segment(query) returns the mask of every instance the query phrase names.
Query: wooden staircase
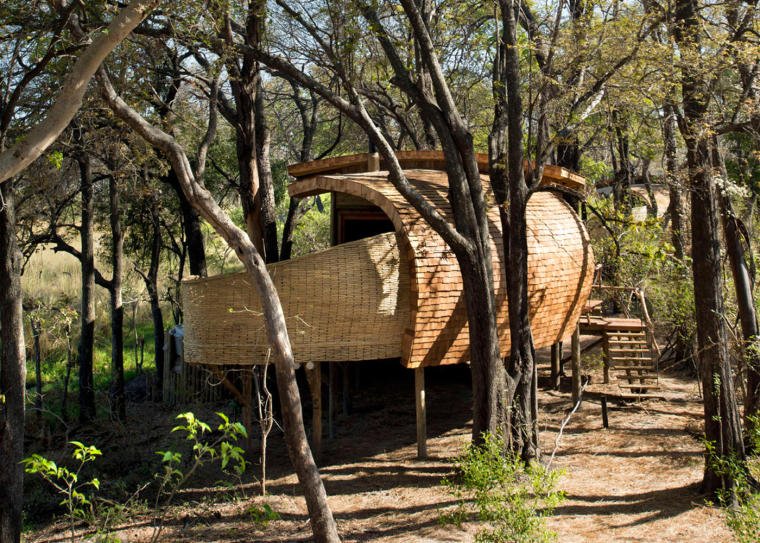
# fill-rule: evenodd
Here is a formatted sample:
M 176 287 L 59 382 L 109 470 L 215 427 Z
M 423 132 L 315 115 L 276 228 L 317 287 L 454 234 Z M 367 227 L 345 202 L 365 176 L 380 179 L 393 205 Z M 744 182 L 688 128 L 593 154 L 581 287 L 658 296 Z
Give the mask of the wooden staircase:
M 579 324 L 582 333 L 598 334 L 602 336 L 604 375 L 604 384 L 615 382 L 621 390 L 621 398 L 633 399 L 662 397 L 658 369 L 658 351 L 653 328 L 645 312 L 646 320 L 635 318 L 621 318 L 602 315 L 602 300 L 588 300 Z M 642 306 L 645 307 L 643 292 L 639 292 Z M 619 287 L 594 287 L 601 289 L 623 289 Z
M 610 382 L 610 376 L 614 379 L 623 393 L 623 397 L 636 398 L 661 397 L 660 390 L 657 360 L 652 351 L 644 323 L 637 319 L 624 319 L 630 323 L 616 323 L 605 330 L 603 337 L 603 348 L 606 361 L 605 368 L 605 382 Z

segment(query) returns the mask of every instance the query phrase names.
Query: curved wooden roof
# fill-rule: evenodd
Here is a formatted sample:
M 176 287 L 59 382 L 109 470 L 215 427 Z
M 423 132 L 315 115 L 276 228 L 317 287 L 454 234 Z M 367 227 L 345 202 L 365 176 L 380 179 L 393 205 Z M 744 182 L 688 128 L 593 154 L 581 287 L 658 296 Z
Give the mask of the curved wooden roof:
M 299 197 L 325 192 L 341 192 L 362 198 L 379 207 L 392 221 L 410 266 L 410 300 L 409 325 L 405 328 L 401 348 L 402 363 L 408 367 L 463 363 L 469 360 L 469 338 L 461 276 L 456 258 L 440 236 L 432 230 L 413 207 L 404 199 L 387 179 L 387 172 L 334 175 L 316 175 L 312 172 L 289 186 L 289 195 Z M 538 192 L 531 197 L 527 211 L 529 265 L 529 301 L 534 340 L 538 349 L 570 336 L 592 288 L 594 261 L 588 235 L 581 220 L 564 200 L 549 192 Z M 503 250 L 498 209 L 495 205 L 488 211 L 491 228 L 494 279 L 499 315 L 499 333 L 502 352 L 507 353 L 510 345 L 506 293 L 502 270 Z M 448 186 L 445 172 L 430 170 L 406 170 L 406 175 L 412 185 L 453 224 L 447 196 Z M 483 177 L 484 189 L 490 193 L 487 175 Z
M 386 166 L 384 159 L 378 153 L 361 153 L 292 164 L 287 167 L 288 174 L 298 180 L 316 175 L 320 175 L 347 173 L 358 173 L 376 170 L 384 170 Z M 445 171 L 445 157 L 443 152 L 438 150 L 430 151 L 397 151 L 396 155 L 402 169 L 427 169 L 441 171 Z M 585 178 L 565 168 L 552 165 L 544 165 L 542 184 L 558 184 L 576 190 L 583 190 L 585 186 Z M 476 153 L 479 170 L 481 174 L 489 174 L 488 154 Z M 532 164 L 525 160 L 525 168 L 526 174 L 530 169 Z

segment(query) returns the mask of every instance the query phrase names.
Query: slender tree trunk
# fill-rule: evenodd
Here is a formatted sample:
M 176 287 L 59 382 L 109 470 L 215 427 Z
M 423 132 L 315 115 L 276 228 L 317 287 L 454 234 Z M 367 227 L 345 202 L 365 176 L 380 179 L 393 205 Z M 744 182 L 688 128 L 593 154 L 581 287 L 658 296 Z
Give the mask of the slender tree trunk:
M 77 158 L 80 170 L 82 203 L 80 232 L 82 249 L 81 250 L 82 287 L 81 298 L 81 331 L 78 352 L 79 380 L 79 417 L 81 422 L 90 422 L 95 416 L 95 403 L 93 373 L 93 359 L 95 316 L 94 296 L 95 284 L 94 249 L 93 185 L 91 171 L 90 158 L 83 150 Z
M 266 122 L 264 98 L 264 93 L 261 80 L 260 70 L 259 72 L 256 85 L 255 113 L 257 152 L 257 167 L 259 175 L 260 185 L 259 189 L 265 251 L 267 263 L 277 262 L 279 258 L 273 177 L 271 169 L 270 154 L 271 135 Z M 260 5 L 258 9 L 262 10 L 266 7 Z
M 665 158 L 665 167 L 667 183 L 669 191 L 669 204 L 668 211 L 671 223 L 671 237 L 675 256 L 681 262 L 685 262 L 686 250 L 684 223 L 684 216 L 682 200 L 682 190 L 678 178 L 677 152 L 676 129 L 677 124 L 674 105 L 667 100 L 663 105 L 664 114 L 663 123 L 663 134 Z
M 73 360 L 71 345 L 71 327 L 68 322 L 66 325 L 66 369 L 64 377 L 63 390 L 61 404 L 61 415 L 64 421 L 68 421 L 68 392 Z
M 120 218 L 120 201 L 119 188 L 113 174 L 109 179 L 110 220 L 112 239 L 112 261 L 113 273 L 109 290 L 111 310 L 111 351 L 111 414 L 114 419 L 123 420 L 126 416 L 124 388 L 123 325 L 124 313 L 122 301 L 123 245 L 124 238 Z
M 0 210 L 0 395 L 4 397 L 0 403 L 0 487 L 0 542 L 19 543 L 22 525 L 23 483 L 23 467 L 20 462 L 23 458 L 26 366 L 23 326 L 22 293 L 20 279 L 21 255 L 17 248 L 14 191 L 11 180 L 2 185 L 4 204 Z
M 187 247 L 187 257 L 189 261 L 190 274 L 196 276 L 207 277 L 207 266 L 205 253 L 204 238 L 203 232 L 201 226 L 201 220 L 197 212 L 193 207 L 185 196 L 177 179 L 177 175 L 173 168 L 171 168 L 164 179 L 174 190 L 177 196 L 183 218 L 183 222 Z
M 282 261 L 291 259 L 294 232 L 296 227 L 299 213 L 298 212 L 301 200 L 300 198 L 290 197 L 288 212 L 283 228 L 280 258 Z
M 41 327 L 40 322 L 37 318 L 33 317 L 30 320 L 33 337 L 33 352 L 35 368 L 35 389 L 36 393 L 35 402 L 35 407 L 38 419 L 41 417 L 42 401 L 42 386 L 40 340 Z
M 743 350 L 747 369 L 747 394 L 744 400 L 744 419 L 748 434 L 755 426 L 753 419 L 760 414 L 760 352 L 758 352 L 758 340 L 760 333 L 751 279 L 739 230 L 738 219 L 735 213 L 729 196 L 721 191 L 719 195 L 722 221 L 727 253 L 733 279 L 742 334 L 745 345 Z M 721 173 L 724 179 L 728 178 L 724 160 L 718 149 L 716 140 L 714 138 L 712 152 L 714 165 Z
M 522 105 L 519 87 L 519 57 L 516 42 L 516 24 L 515 11 L 517 4 L 509 0 L 500 2 L 502 37 L 493 72 L 493 92 L 495 100 L 494 122 L 489 139 L 490 177 L 496 200 L 499 205 L 505 258 L 504 273 L 508 295 L 511 350 L 509 356 L 505 358 L 508 444 L 513 451 L 526 461 L 537 458 L 539 454 L 536 410 L 534 406 L 537 389 L 535 374 L 534 350 L 528 310 L 527 281 L 527 231 L 525 211 L 527 206 L 528 190 L 523 169 L 522 118 Z
M 155 357 L 154 361 L 157 375 L 157 387 L 160 395 L 163 390 L 164 358 L 163 354 L 164 340 L 165 342 L 163 317 L 158 294 L 158 276 L 160 263 L 161 243 L 161 232 L 158 211 L 154 205 L 151 209 L 151 215 L 153 226 L 153 234 L 150 265 L 147 276 L 143 276 L 148 292 L 154 331 L 154 345 Z
M 722 461 L 731 458 L 740 463 L 745 463 L 745 452 L 742 437 L 741 424 L 733 386 L 724 317 L 719 227 L 718 198 L 712 172 L 707 136 L 704 132 L 709 96 L 703 73 L 686 62 L 681 68 L 684 123 L 682 134 L 686 143 L 692 200 L 691 210 L 692 230 L 692 265 L 694 285 L 699 362 L 704 399 L 705 438 L 713 443 L 716 456 Z M 697 0 L 677 0 L 673 21 L 673 33 L 679 48 L 685 51 L 699 47 L 702 33 L 697 14 Z M 720 489 L 729 490 L 734 488 L 733 475 L 721 472 L 708 457 L 702 484 L 703 491 L 712 495 Z
M 249 236 L 239 229 L 221 209 L 208 191 L 197 183 L 184 150 L 172 137 L 149 124 L 116 94 L 104 70 L 100 70 L 99 75 L 103 97 L 117 116 L 123 120 L 149 142 L 167 155 L 176 169 L 185 194 L 199 212 L 216 230 L 236 253 L 248 272 L 261 300 L 267 335 L 271 344 L 275 365 L 277 386 L 280 394 L 284 432 L 290 458 L 304 492 L 313 534 L 319 543 L 336 543 L 340 540 L 324 487 L 306 437 L 299 390 L 295 378 L 295 364 L 289 340 L 285 318 L 276 289 L 269 275 L 264 262 Z

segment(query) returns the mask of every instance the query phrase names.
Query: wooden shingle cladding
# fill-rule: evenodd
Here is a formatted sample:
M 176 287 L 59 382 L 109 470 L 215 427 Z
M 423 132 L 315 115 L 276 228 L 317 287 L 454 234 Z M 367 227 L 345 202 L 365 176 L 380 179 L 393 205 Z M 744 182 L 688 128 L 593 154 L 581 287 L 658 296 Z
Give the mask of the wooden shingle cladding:
M 410 283 L 410 319 L 404 331 L 401 348 L 402 363 L 409 368 L 468 362 L 469 338 L 461 276 L 456 258 L 439 235 L 435 233 L 387 179 L 387 172 L 380 172 L 334 175 L 313 175 L 312 170 L 305 170 L 307 176 L 289 186 L 290 195 L 299 197 L 326 192 L 349 194 L 363 199 L 381 209 L 392 221 L 398 235 L 400 253 L 408 258 Z M 536 348 L 544 347 L 568 337 L 574 329 L 591 289 L 594 266 L 593 256 L 587 232 L 578 216 L 559 196 L 546 192 L 533 194 L 528 206 L 529 291 L 531 320 Z M 491 229 L 494 279 L 499 315 L 499 333 L 502 352 L 509 351 L 509 332 L 506 294 L 501 265 L 503 250 L 498 209 L 492 204 L 489 214 Z M 428 170 L 405 170 L 409 182 L 453 224 L 447 197 L 447 180 L 444 172 Z M 482 177 L 489 201 L 493 202 L 487 176 Z

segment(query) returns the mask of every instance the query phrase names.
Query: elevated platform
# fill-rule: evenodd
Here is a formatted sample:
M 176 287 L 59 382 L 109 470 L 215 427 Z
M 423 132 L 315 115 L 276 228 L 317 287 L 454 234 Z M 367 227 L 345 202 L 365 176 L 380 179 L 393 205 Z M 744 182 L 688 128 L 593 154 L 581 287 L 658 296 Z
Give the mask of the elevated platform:
M 581 333 L 586 333 L 597 334 L 601 332 L 630 331 L 646 331 L 646 325 L 640 319 L 630 318 L 607 317 L 597 316 L 592 316 L 582 315 L 579 321 L 579 324 L 581 329 Z

